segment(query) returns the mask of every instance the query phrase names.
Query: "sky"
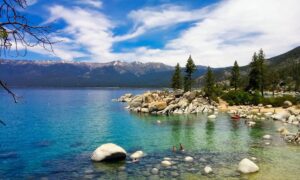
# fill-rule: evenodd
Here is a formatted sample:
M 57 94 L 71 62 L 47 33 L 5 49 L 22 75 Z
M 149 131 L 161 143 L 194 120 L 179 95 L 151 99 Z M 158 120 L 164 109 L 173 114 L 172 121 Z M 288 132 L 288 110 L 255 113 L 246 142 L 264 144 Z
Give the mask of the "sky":
M 249 63 L 254 52 L 262 48 L 268 58 L 285 52 L 300 45 L 300 0 L 294 0 L 71 0 L 30 0 L 27 9 L 24 11 L 32 22 L 43 25 L 50 24 L 53 30 L 49 36 L 55 41 L 60 41 L 53 46 L 54 54 L 39 47 L 29 48 L 26 57 L 17 57 L 17 59 L 44 60 L 80 61 L 97 62 L 107 62 L 119 60 L 129 62 L 133 61 L 148 62 L 161 62 L 172 66 L 178 63 L 183 67 L 190 54 L 196 64 L 215 67 L 231 66 L 236 59 L 241 66 Z

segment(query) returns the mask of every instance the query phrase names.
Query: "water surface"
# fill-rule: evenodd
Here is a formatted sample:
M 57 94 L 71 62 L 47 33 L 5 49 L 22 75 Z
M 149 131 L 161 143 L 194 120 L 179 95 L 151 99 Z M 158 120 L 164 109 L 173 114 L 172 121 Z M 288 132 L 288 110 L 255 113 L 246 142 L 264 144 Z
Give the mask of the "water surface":
M 296 146 L 285 144 L 275 130 L 283 124 L 269 120 L 259 123 L 253 128 L 249 128 L 244 124 L 244 120 L 236 122 L 232 121 L 227 114 L 220 113 L 215 121 L 209 121 L 206 114 L 192 115 L 162 116 L 153 116 L 130 113 L 124 108 L 126 104 L 111 101 L 128 92 L 136 94 L 145 91 L 145 89 L 89 89 L 14 89 L 16 93 L 22 97 L 18 104 L 14 104 L 12 99 L 4 91 L 0 91 L 0 118 L 5 122 L 7 126 L 0 126 L 0 177 L 6 179 L 40 178 L 47 177 L 51 179 L 96 178 L 117 178 L 121 179 L 128 178 L 167 178 L 171 176 L 191 179 L 195 178 L 230 179 L 248 178 L 253 179 L 297 179 L 300 175 L 300 148 Z M 138 163 L 133 164 L 128 161 L 116 164 L 92 163 L 89 159 L 90 153 L 101 144 L 112 142 L 124 147 L 130 154 L 136 150 L 142 150 L 148 154 Z M 260 166 L 260 172 L 251 175 L 243 176 L 236 172 L 238 162 L 243 158 L 257 157 L 256 163 Z M 159 167 L 160 161 L 167 156 L 173 158 L 177 163 L 174 167 L 167 169 L 162 168 L 159 175 L 154 176 L 149 173 L 153 167 Z M 185 154 L 171 152 L 172 145 L 183 144 L 186 150 Z M 207 176 L 203 174 L 204 165 L 209 165 L 214 169 L 214 174 Z M 183 158 L 188 155 L 193 156 L 196 161 L 191 164 L 183 163 Z M 267 146 L 261 136 L 266 134 L 270 134 L 274 137 Z M 156 124 L 157 120 L 161 120 L 162 124 Z M 290 129 L 296 131 L 295 127 Z

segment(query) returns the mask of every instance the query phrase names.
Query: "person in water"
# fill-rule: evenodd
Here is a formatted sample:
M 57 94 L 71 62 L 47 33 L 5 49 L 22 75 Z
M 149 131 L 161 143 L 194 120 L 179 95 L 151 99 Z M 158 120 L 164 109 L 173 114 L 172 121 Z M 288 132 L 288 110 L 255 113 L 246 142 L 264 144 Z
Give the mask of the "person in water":
M 173 147 L 172 151 L 175 152 L 176 152 L 177 148 L 176 150 L 176 146 L 173 146 Z
M 180 142 L 180 151 L 183 151 L 181 152 L 185 151 L 183 146 Z

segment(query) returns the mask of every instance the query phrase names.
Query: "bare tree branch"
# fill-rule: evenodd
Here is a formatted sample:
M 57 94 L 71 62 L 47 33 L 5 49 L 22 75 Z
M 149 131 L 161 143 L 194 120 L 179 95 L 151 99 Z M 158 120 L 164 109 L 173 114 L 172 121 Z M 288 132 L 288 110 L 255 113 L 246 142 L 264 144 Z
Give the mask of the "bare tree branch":
M 2 0 L 0 7 L 0 57 L 2 52 L 6 55 L 6 52 L 10 52 L 12 49 L 16 53 L 16 57 L 20 55 L 20 44 L 24 52 L 24 56 L 26 55 L 28 47 L 40 46 L 49 51 L 53 52 L 52 45 L 56 42 L 51 41 L 49 35 L 51 31 L 50 26 L 44 26 L 34 25 L 29 21 L 28 21 L 27 17 L 18 11 L 18 8 L 26 9 L 27 5 L 27 0 Z
M 4 82 L 0 80 L 0 86 L 2 86 L 13 98 L 15 103 L 19 102 L 17 101 L 17 97 L 16 94 L 15 94 L 8 88 Z

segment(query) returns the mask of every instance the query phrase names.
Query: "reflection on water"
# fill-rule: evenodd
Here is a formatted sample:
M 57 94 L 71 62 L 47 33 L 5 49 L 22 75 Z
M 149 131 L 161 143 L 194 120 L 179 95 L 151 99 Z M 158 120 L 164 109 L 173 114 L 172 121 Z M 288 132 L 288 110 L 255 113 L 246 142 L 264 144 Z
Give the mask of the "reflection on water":
M 214 170 L 213 178 L 240 178 L 240 174 L 236 172 L 236 166 L 241 158 L 254 156 L 258 158 L 257 163 L 261 169 L 259 173 L 248 176 L 252 179 L 261 179 L 266 177 L 294 179 L 299 175 L 300 148 L 286 144 L 275 131 L 281 124 L 269 120 L 258 122 L 254 128 L 249 128 L 244 124 L 244 120 L 238 121 L 232 121 L 227 114 L 220 113 L 216 120 L 208 120 L 206 114 L 189 115 L 155 116 L 151 115 L 130 113 L 124 109 L 125 104 L 110 101 L 128 92 L 140 93 L 144 90 L 120 89 L 16 89 L 17 94 L 25 98 L 19 104 L 15 104 L 8 98 L 0 98 L 0 118 L 6 122 L 7 126 L 0 128 L 0 177 L 13 178 L 35 177 L 78 178 L 83 177 L 87 178 L 106 177 L 136 177 L 145 178 L 151 176 L 150 169 L 159 165 L 164 156 L 172 157 L 178 164 L 170 169 L 162 169 L 162 173 L 157 176 L 165 177 L 208 178 L 203 173 L 204 165 L 211 165 Z M 113 142 L 123 147 L 130 153 L 140 149 L 149 154 L 138 163 L 125 162 L 118 164 L 112 164 L 92 163 L 89 159 L 90 153 L 100 145 L 109 142 Z M 172 146 L 179 147 L 179 143 L 183 144 L 186 150 L 186 154 L 175 154 L 171 152 Z M 186 155 L 194 156 L 195 162 L 191 164 L 187 164 L 182 161 Z M 271 134 L 273 138 L 267 146 L 261 136 L 266 134 Z M 1 97 L 7 95 L 0 92 Z M 159 125 L 156 120 L 162 121 Z

